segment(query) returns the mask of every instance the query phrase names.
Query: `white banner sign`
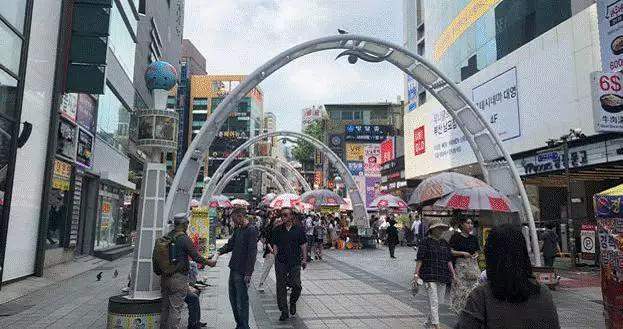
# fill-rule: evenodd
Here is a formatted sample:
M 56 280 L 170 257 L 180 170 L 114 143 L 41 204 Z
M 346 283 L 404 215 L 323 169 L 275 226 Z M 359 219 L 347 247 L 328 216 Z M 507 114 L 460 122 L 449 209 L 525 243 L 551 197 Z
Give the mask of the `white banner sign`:
M 503 141 L 515 138 L 520 136 L 519 110 L 516 68 L 514 67 L 488 81 L 472 89 L 472 99 L 474 103 L 500 136 Z
M 596 245 L 595 230 L 586 230 L 582 229 L 581 232 L 581 252 L 583 253 L 587 253 L 592 254 L 596 253 Z
M 623 73 L 613 73 L 593 72 L 591 75 L 592 87 L 593 109 L 593 114 L 595 130 L 599 132 L 623 132 Z
M 602 62 L 602 69 L 607 72 L 620 71 L 623 67 L 623 0 L 597 0 L 597 13 L 600 38 Z

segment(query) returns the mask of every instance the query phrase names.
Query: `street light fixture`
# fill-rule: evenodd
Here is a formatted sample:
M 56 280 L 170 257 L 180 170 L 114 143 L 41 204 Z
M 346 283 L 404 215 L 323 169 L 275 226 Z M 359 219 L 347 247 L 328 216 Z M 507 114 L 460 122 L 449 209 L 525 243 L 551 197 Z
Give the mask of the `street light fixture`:
M 549 147 L 562 147 L 563 154 L 563 158 L 562 160 L 565 171 L 567 190 L 567 220 L 569 240 L 569 249 L 572 261 L 572 267 L 575 268 L 577 264 L 576 262 L 577 250 L 576 252 L 575 233 L 574 222 L 572 214 L 571 193 L 571 178 L 569 162 L 569 142 L 575 140 L 583 139 L 587 136 L 582 132 L 581 128 L 569 129 L 569 133 L 564 135 L 557 139 L 550 139 L 546 142 Z

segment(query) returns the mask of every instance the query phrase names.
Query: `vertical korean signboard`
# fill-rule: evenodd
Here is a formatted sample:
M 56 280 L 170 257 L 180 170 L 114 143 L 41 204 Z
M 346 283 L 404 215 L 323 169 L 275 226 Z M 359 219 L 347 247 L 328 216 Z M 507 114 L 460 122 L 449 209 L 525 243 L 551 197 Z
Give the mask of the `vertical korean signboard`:
M 591 74 L 593 105 L 593 114 L 595 130 L 599 132 L 623 132 L 623 74 L 618 72 L 614 73 L 594 72 Z
M 602 69 L 607 72 L 620 71 L 623 67 L 623 0 L 597 0 L 597 13 L 601 47 Z
M 364 163 L 365 185 L 365 194 L 366 206 L 369 207 L 371 202 L 378 196 L 380 195 L 380 187 L 381 179 L 380 168 L 381 170 L 380 161 L 380 144 L 367 144 L 364 148 Z
M 390 137 L 384 141 L 380 144 L 380 163 L 381 165 L 395 158 L 395 154 L 394 137 Z

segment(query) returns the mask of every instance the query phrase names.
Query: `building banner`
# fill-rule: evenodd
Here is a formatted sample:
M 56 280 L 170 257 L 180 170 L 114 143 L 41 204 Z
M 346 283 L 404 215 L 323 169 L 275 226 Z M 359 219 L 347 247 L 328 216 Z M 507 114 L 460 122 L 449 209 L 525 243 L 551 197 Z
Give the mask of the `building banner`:
M 380 144 L 369 144 L 364 147 L 364 170 L 365 176 L 370 177 L 379 177 L 381 176 L 380 172 L 381 168 L 380 161 Z
M 395 158 L 395 148 L 394 137 L 390 137 L 384 141 L 380 144 L 380 164 L 382 165 L 389 161 L 390 161 Z
M 623 68 L 623 0 L 597 0 L 597 16 L 601 48 L 602 67 L 604 71 L 610 72 L 619 71 Z
M 209 240 L 210 242 L 210 219 L 209 214 L 210 208 L 192 208 L 192 216 L 190 220 L 189 230 L 188 230 L 190 238 L 193 242 L 194 247 L 198 250 L 200 255 L 206 258 L 209 257 L 210 247 Z
M 414 111 L 417 107 L 417 81 L 413 78 L 411 76 L 407 75 L 407 93 L 408 97 L 407 101 L 408 105 L 407 111 L 409 112 Z
M 345 144 L 346 156 L 346 160 L 349 161 L 363 161 L 364 155 L 364 145 L 362 144 L 347 143 Z
M 370 207 L 371 202 L 377 197 L 381 195 L 381 191 L 380 187 L 381 183 L 381 178 L 379 177 L 365 177 L 365 197 L 366 207 Z
M 353 177 L 355 181 L 358 190 L 361 196 L 362 201 L 365 203 L 366 201 L 366 177 L 362 175 L 358 175 Z
M 599 132 L 623 132 L 623 89 L 622 85 L 623 81 L 623 74 L 619 72 L 615 73 L 593 72 L 591 75 L 593 106 L 593 115 L 595 130 Z
M 496 131 L 503 141 L 519 137 L 520 135 L 520 125 L 517 80 L 516 68 L 514 67 L 482 84 L 472 89 L 472 99 L 474 103 Z
M 364 163 L 362 162 L 358 162 L 350 161 L 346 163 L 346 164 L 350 172 L 353 177 L 361 175 L 364 175 Z

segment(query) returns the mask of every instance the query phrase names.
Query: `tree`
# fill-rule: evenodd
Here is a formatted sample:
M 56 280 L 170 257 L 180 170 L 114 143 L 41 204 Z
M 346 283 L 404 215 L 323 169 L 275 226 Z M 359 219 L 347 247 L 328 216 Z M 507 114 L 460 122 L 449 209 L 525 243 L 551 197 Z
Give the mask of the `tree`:
M 303 166 L 304 170 L 308 170 L 308 168 L 313 168 L 314 161 L 316 148 L 312 144 L 308 142 L 303 140 L 299 140 L 297 145 L 294 148 L 292 152 L 295 159 L 300 162 Z M 323 140 L 324 133 L 324 129 L 321 121 L 314 121 L 303 130 L 303 133 L 321 141 Z

